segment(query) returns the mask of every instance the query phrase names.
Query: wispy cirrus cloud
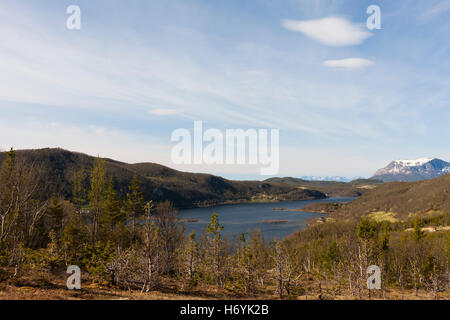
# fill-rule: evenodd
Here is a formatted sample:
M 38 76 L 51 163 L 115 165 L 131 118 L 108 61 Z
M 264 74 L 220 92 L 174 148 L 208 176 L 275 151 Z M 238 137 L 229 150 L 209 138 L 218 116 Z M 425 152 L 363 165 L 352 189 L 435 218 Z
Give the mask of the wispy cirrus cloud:
M 374 65 L 374 62 L 370 60 L 361 58 L 345 58 L 347 59 L 331 60 L 327 60 L 322 63 L 323 66 L 334 68 L 356 69 L 360 69 L 368 67 Z
M 330 16 L 321 19 L 300 21 L 298 20 L 287 20 L 289 19 L 282 20 L 282 26 L 289 30 L 302 33 L 308 37 L 328 46 L 342 46 L 359 45 L 372 35 L 371 33 L 364 29 L 362 24 L 353 23 L 342 17 Z
M 449 59 L 446 5 L 450 0 L 432 0 L 412 5 L 410 0 L 391 1 L 383 5 L 383 30 L 373 31 L 370 46 L 367 40 L 372 34 L 362 25 L 353 22 L 365 20 L 365 8 L 347 1 L 305 0 L 274 2 L 250 0 L 246 10 L 236 2 L 225 7 L 203 2 L 153 0 L 130 6 L 118 0 L 108 2 L 79 0 L 83 18 L 82 31 L 70 31 L 65 28 L 66 11 L 63 4 L 50 0 L 35 1 L 0 1 L 0 147 L 31 148 L 57 146 L 127 161 L 153 161 L 170 165 L 170 131 L 181 127 L 191 129 L 193 119 L 201 119 L 209 128 L 281 128 L 281 148 L 289 148 L 290 152 L 282 152 L 280 175 L 369 175 L 385 161 L 410 153 L 439 154 L 448 140 Z M 283 20 L 283 27 L 273 27 L 273 18 L 278 25 L 286 13 L 299 11 L 303 21 Z M 205 166 L 201 168 L 183 168 L 190 171 L 219 173 L 225 170 Z M 412 24 L 423 13 L 434 23 Z M 245 168 L 233 168 L 226 172 L 248 173 Z M 32 115 L 37 123 L 23 121 Z M 353 18 L 331 16 L 337 12 Z M 371 63 L 366 57 L 376 62 L 376 67 L 370 67 Z M 230 24 L 229 16 L 237 17 Z M 299 41 L 291 41 L 296 35 Z

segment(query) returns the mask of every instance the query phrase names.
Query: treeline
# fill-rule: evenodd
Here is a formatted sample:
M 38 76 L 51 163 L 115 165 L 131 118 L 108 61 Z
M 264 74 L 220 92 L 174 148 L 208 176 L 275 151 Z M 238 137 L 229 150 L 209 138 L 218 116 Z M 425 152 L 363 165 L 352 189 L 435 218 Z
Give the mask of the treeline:
M 294 298 L 300 296 L 327 299 L 343 297 L 366 298 L 371 294 L 367 289 L 367 266 L 378 265 L 382 271 L 382 289 L 378 294 L 381 298 L 393 290 L 415 290 L 416 295 L 422 289 L 437 298 L 442 291 L 448 294 L 449 276 L 449 230 L 426 234 L 421 228 L 429 224 L 448 225 L 448 215 L 425 219 L 416 219 L 407 223 L 393 223 L 362 220 L 318 224 L 297 233 L 283 241 L 265 242 L 260 231 L 250 232 L 247 237 L 243 234 L 233 239 L 224 238 L 218 215 L 213 213 L 210 222 L 202 234 L 186 236 L 184 226 L 178 218 L 177 209 L 169 202 L 145 202 L 138 179 L 134 176 L 125 197 L 121 198 L 116 190 L 114 177 L 107 175 L 104 161 L 97 158 L 90 172 L 78 171 L 73 178 L 73 197 L 71 202 L 50 195 L 42 197 L 46 182 L 41 180 L 39 167 L 23 161 L 11 150 L 2 164 L 0 174 L 0 281 L 5 282 L 27 278 L 43 286 L 51 284 L 54 278 L 64 275 L 68 265 L 78 265 L 83 273 L 83 280 L 121 288 L 146 292 L 164 287 L 168 279 L 177 283 L 181 292 L 188 292 L 203 286 L 219 288 L 231 295 L 256 296 L 270 292 L 282 298 Z

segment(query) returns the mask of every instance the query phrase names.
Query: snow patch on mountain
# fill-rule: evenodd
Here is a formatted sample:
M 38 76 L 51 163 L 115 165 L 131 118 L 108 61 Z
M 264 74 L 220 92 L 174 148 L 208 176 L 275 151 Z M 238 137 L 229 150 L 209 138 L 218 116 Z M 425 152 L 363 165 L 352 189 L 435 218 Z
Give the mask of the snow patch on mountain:
M 450 163 L 436 158 L 421 158 L 413 160 L 394 160 L 389 165 L 384 168 L 380 169 L 374 174 L 373 178 L 380 179 L 387 182 L 390 181 L 415 181 L 435 178 L 445 174 L 450 173 Z
M 418 158 L 420 159 L 410 160 L 395 160 L 394 162 L 400 165 L 405 166 L 421 166 L 435 159 L 436 158 Z

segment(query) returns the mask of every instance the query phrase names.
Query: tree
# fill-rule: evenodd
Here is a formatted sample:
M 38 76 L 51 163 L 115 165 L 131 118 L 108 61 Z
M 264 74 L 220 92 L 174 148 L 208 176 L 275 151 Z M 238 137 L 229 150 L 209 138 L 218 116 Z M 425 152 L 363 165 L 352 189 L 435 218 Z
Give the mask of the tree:
M 338 287 L 338 292 L 340 287 L 339 284 L 340 280 L 339 267 L 341 256 L 337 241 L 334 239 L 328 247 L 323 257 L 323 262 L 325 269 L 325 278 L 327 281 L 328 275 L 335 279 Z M 328 284 L 326 281 L 326 288 Z M 334 292 L 335 295 L 335 291 Z
M 117 225 L 124 223 L 125 217 L 121 210 L 120 205 L 120 200 L 118 199 L 114 184 L 114 179 L 111 177 L 108 184 L 105 197 L 105 205 L 104 209 L 102 213 L 102 221 L 107 233 L 112 233 Z
M 324 257 L 325 266 L 328 271 L 332 274 L 334 274 L 336 270 L 336 266 L 338 262 L 339 258 L 339 253 L 338 246 L 336 241 L 333 241 L 329 246 L 326 253 Z
M 94 161 L 93 168 L 91 172 L 90 179 L 89 202 L 90 214 L 92 218 L 92 244 L 95 245 L 98 236 L 99 226 L 99 221 L 105 206 L 105 201 L 106 179 L 105 177 L 106 173 L 105 168 L 105 164 L 104 160 L 98 157 Z
M 374 249 L 376 245 L 375 239 L 377 238 L 378 234 L 378 228 L 376 222 L 368 219 L 363 219 L 359 224 L 357 230 L 357 235 L 360 240 L 361 245 L 358 249 L 360 275 L 359 284 L 359 292 L 361 289 L 363 284 L 366 277 L 366 270 L 369 265 L 369 261 L 373 258 Z M 368 290 L 369 295 L 370 297 L 370 290 Z
M 86 202 L 86 195 L 84 182 L 85 178 L 85 172 L 82 168 L 80 170 L 76 172 L 73 178 L 72 185 L 72 201 L 75 206 L 77 213 L 81 216 L 82 207 Z
M 156 285 L 157 281 L 157 277 L 160 271 L 159 267 L 161 258 L 160 259 L 161 243 L 159 236 L 159 231 L 153 221 L 152 212 L 154 208 L 153 202 L 151 201 L 145 205 L 145 212 L 144 235 L 144 264 L 144 273 L 143 271 L 144 278 L 144 282 L 142 290 L 147 292 L 151 290 L 152 287 Z
M 389 260 L 390 244 L 390 240 L 389 231 L 385 230 L 380 240 L 379 248 L 380 256 L 379 260 L 380 262 L 380 267 L 383 272 L 385 276 L 381 278 L 382 284 L 381 283 L 381 288 L 383 296 L 383 298 L 385 298 L 386 290 L 385 288 L 387 284 L 386 280 L 389 272 Z
M 163 261 L 162 267 L 165 273 L 170 274 L 175 271 L 176 256 L 181 248 L 184 237 L 184 228 L 178 218 L 178 212 L 171 202 L 165 201 L 156 205 L 156 212 L 155 219 L 156 225 L 159 231 L 159 237 L 160 237 L 163 250 Z
M 408 267 L 409 272 L 412 276 L 413 286 L 414 286 L 415 296 L 418 296 L 418 291 L 422 281 L 421 269 L 424 262 L 425 257 L 425 253 L 424 240 L 426 236 L 425 232 L 421 230 L 421 225 L 420 218 L 416 217 L 413 221 L 413 226 L 414 228 L 411 234 L 411 240 L 413 241 L 408 241 L 408 249 L 406 252 L 406 256 Z
M 14 208 L 15 204 L 14 202 L 16 198 L 15 193 L 15 187 L 14 174 L 16 155 L 12 148 L 6 155 L 6 159 L 3 163 L 0 174 L 0 217 L 1 221 L 0 236 L 0 241 L 4 242 L 14 221 L 15 210 L 14 212 Z
M 206 232 L 209 236 L 207 239 L 206 257 L 209 263 L 213 277 L 216 283 L 223 287 L 224 281 L 222 271 L 224 264 L 223 249 L 224 245 L 224 241 L 222 240 L 221 231 L 223 230 L 223 226 L 219 222 L 219 217 L 217 213 L 213 213 L 210 220 L 210 223 L 207 225 Z
M 83 249 L 86 245 L 89 240 L 89 234 L 87 228 L 81 223 L 81 219 L 79 214 L 75 213 L 69 219 L 64 228 L 62 238 L 62 246 L 65 253 L 64 254 L 67 266 L 74 264 L 79 265 L 82 258 Z
M 196 240 L 196 235 L 195 231 L 192 231 L 188 238 L 188 240 L 185 244 L 183 255 L 182 270 L 182 275 L 184 282 L 184 288 L 189 290 L 196 285 L 197 279 L 196 275 L 199 251 L 199 246 Z
M 140 189 L 140 184 L 136 174 L 134 174 L 133 178 L 129 187 L 127 194 L 126 207 L 127 213 L 127 217 L 130 221 L 131 218 L 131 240 L 133 243 L 136 239 L 136 220 L 143 214 L 144 208 L 144 201 L 142 193 Z
M 444 274 L 444 268 L 440 261 L 436 257 L 431 254 L 428 254 L 425 259 L 425 261 L 422 267 L 422 273 L 424 277 L 424 282 L 428 289 L 432 291 L 436 301 L 438 298 L 438 292 L 442 291 L 445 287 L 446 280 Z
M 47 229 L 48 228 L 54 233 L 59 242 L 61 238 L 64 227 L 64 221 L 65 215 L 64 210 L 60 201 L 55 198 L 53 198 L 50 202 L 46 212 L 46 219 L 48 223 Z
M 281 300 L 284 298 L 285 282 L 286 274 L 286 270 L 288 266 L 288 258 L 285 249 L 282 244 L 279 240 L 274 240 L 274 248 L 273 257 L 275 269 L 274 268 L 275 273 L 275 277 L 277 284 L 277 291 Z
M 413 234 L 413 239 L 418 243 L 426 236 L 425 232 L 421 230 L 421 225 L 420 218 L 418 217 L 416 217 L 413 222 L 413 231 L 412 236 Z
M 41 200 L 38 196 L 39 187 L 41 186 L 40 179 L 41 169 L 33 163 L 29 164 L 22 158 L 18 158 L 12 147 L 7 154 L 6 159 L 2 165 L 0 172 L 0 244 L 5 244 L 9 239 L 13 246 L 21 242 L 27 247 L 35 246 L 37 238 L 36 229 L 45 212 L 47 206 L 48 200 Z
M 233 276 L 237 276 L 240 281 L 245 293 L 256 293 L 258 285 L 257 280 L 257 266 L 255 262 L 256 258 L 254 252 L 252 252 L 250 245 L 244 245 L 243 249 L 239 253 L 239 260 L 237 265 L 239 269 L 234 273 L 239 273 Z
M 235 255 L 235 259 L 234 270 L 232 275 L 239 289 L 248 294 L 249 293 L 254 294 L 258 292 L 260 286 L 264 286 L 267 270 L 269 268 L 270 256 L 269 248 L 266 248 L 263 240 L 261 230 L 256 230 L 254 231 L 249 231 L 249 237 L 247 242 L 244 234 L 240 235 Z
M 362 220 L 358 226 L 357 234 L 359 238 L 363 240 L 364 241 L 368 242 L 373 239 L 374 239 L 377 234 L 378 231 L 376 223 L 372 222 L 371 220 L 365 219 L 363 220 Z

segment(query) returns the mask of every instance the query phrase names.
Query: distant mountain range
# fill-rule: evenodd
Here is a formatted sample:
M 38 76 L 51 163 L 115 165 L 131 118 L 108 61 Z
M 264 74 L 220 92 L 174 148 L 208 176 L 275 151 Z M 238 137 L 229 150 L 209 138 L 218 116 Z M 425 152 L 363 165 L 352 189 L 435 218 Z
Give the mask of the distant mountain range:
M 422 158 L 414 160 L 396 160 L 392 162 L 384 168 L 377 170 L 372 178 L 383 180 L 384 182 L 401 181 L 417 181 L 431 179 L 450 173 L 450 163 L 436 158 Z
M 361 178 L 361 177 L 350 178 L 339 176 L 303 176 L 299 178 L 307 181 L 327 181 L 344 182 L 348 182 Z

